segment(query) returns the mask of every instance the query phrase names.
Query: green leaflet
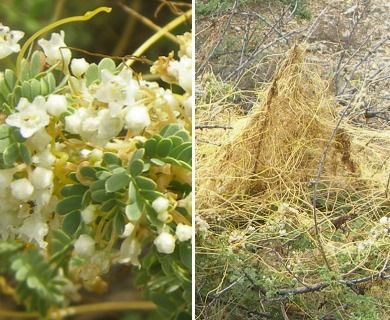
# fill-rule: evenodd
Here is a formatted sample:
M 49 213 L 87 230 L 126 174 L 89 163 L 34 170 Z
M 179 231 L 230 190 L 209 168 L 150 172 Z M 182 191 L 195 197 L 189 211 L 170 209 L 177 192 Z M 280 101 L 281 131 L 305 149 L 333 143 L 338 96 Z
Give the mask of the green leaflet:
M 66 233 L 70 235 L 72 235 L 75 233 L 79 226 L 81 222 L 81 216 L 80 211 L 76 210 L 75 210 L 65 216 L 62 222 L 62 230 Z
M 125 207 L 125 213 L 127 217 L 130 221 L 135 222 L 139 220 L 141 218 L 144 206 L 141 200 L 140 199 L 136 199 L 138 200 L 131 204 L 130 204 Z
M 64 200 L 59 201 L 56 207 L 56 212 L 60 215 L 64 215 L 72 212 L 76 210 L 81 209 L 82 205 L 82 198 L 84 198 L 80 195 L 74 195 L 69 197 L 62 199 Z
M 116 66 L 115 61 L 109 58 L 104 58 L 99 62 L 98 67 L 100 74 L 102 70 L 106 69 L 112 73 L 116 70 Z
M 127 187 L 128 187 L 130 180 L 129 176 L 125 173 L 121 174 L 116 174 L 109 177 L 105 182 L 105 190 L 108 192 L 115 192 Z
M 129 174 L 133 177 L 135 177 L 142 173 L 142 172 L 144 168 L 144 163 L 142 160 L 138 159 L 129 162 L 128 169 Z

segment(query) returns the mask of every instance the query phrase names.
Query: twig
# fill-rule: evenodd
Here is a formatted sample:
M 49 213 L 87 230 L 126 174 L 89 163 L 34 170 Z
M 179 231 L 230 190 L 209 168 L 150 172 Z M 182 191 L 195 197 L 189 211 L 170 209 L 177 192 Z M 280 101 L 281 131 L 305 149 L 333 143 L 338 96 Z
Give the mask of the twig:
M 286 312 L 285 307 L 283 301 L 280 302 L 280 307 L 282 315 L 284 320 L 289 320 L 289 318 Z
M 197 139 L 197 142 L 199 142 L 208 144 L 216 146 L 221 147 L 221 144 L 216 143 L 212 142 L 202 139 Z
M 210 302 L 209 302 L 205 308 L 206 309 L 210 308 L 210 307 L 214 302 L 216 300 L 223 294 L 227 291 L 229 290 L 242 280 L 245 276 L 242 276 L 234 282 L 232 283 L 228 286 L 217 293 L 212 297 Z
M 214 125 L 195 125 L 195 129 L 203 130 L 204 129 L 232 129 L 234 128 L 230 126 Z
M 331 285 L 327 283 L 319 283 L 306 287 L 288 288 L 278 289 L 277 294 L 283 297 L 281 297 L 270 299 L 261 299 L 268 301 L 282 301 L 286 299 L 291 295 L 300 294 L 319 291 Z M 365 282 L 372 281 L 377 278 L 382 279 L 386 279 L 384 280 L 390 279 L 390 276 L 386 275 L 386 272 L 390 270 L 386 262 L 385 267 L 381 271 L 369 276 L 353 280 L 339 280 L 338 283 L 350 287 Z
M 299 283 L 308 288 L 309 288 L 309 285 L 308 285 L 301 280 L 294 274 L 288 266 L 287 263 L 284 262 L 283 259 L 278 252 L 274 249 L 270 250 L 275 254 L 276 257 L 285 268 L 291 276 L 293 276 Z
M 326 159 L 334 138 L 341 123 L 347 114 L 350 107 L 353 99 L 351 99 L 348 104 L 343 111 L 337 124 L 332 132 L 321 158 L 315 181 L 313 193 L 313 199 L 312 204 L 313 212 L 312 210 L 315 230 L 316 240 L 318 244 L 318 247 L 324 260 L 326 265 L 329 270 L 332 270 L 329 263 L 324 250 L 320 236 L 320 233 L 318 225 L 317 216 L 317 197 L 318 187 L 324 165 Z M 355 95 L 356 97 L 356 92 Z
M 223 30 L 223 32 L 219 39 L 203 63 L 198 69 L 198 70 L 202 70 L 204 67 L 213 56 L 216 50 L 222 42 L 229 28 L 237 6 L 238 2 L 239 1 L 235 0 L 233 6 L 231 10 L 232 12 Z

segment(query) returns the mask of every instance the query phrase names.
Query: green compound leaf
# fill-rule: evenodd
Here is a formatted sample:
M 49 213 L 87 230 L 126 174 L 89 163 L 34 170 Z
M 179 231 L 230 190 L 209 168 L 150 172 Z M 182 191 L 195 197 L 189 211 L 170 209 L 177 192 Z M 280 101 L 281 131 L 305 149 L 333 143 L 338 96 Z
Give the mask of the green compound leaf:
M 134 178 L 137 185 L 140 189 L 149 190 L 155 190 L 157 186 L 157 184 L 151 179 L 142 176 L 138 176 Z
M 130 182 L 130 177 L 125 173 L 123 174 L 116 174 L 111 176 L 106 180 L 105 185 L 105 190 L 108 192 L 115 192 L 128 187 Z
M 163 138 L 163 139 L 159 141 L 156 147 L 156 153 L 159 157 L 163 157 L 167 156 L 170 152 L 173 145 L 173 143 L 170 139 L 166 138 Z
M 29 310 L 40 311 L 40 318 L 45 318 L 44 316 L 49 308 L 53 306 L 60 306 L 63 302 L 64 298 L 62 294 L 60 294 L 62 285 L 65 285 L 65 281 L 57 275 L 57 272 L 53 272 L 48 262 L 44 260 L 44 258 L 36 249 L 29 249 L 31 250 L 19 253 L 14 259 L 11 265 L 11 269 L 15 272 L 16 279 L 18 283 L 16 287 L 16 292 L 20 301 L 22 302 L 28 301 Z
M 125 213 L 127 217 L 131 222 L 135 222 L 139 220 L 141 218 L 144 205 L 143 204 L 138 198 L 137 201 L 132 204 L 127 205 L 125 209 Z
M 60 215 L 65 215 L 77 210 L 81 209 L 82 205 L 82 201 L 83 197 L 80 195 L 74 195 L 76 196 L 71 196 L 64 199 L 59 202 L 58 203 L 56 207 L 56 212 Z
M 144 168 L 144 163 L 142 160 L 138 159 L 134 160 L 135 161 L 130 162 L 128 167 L 129 173 L 132 177 L 135 177 L 142 173 L 142 172 Z
M 74 211 L 65 216 L 62 222 L 62 230 L 66 233 L 70 235 L 74 234 L 78 228 L 81 222 L 81 215 L 80 211 L 76 210 L 77 211 Z

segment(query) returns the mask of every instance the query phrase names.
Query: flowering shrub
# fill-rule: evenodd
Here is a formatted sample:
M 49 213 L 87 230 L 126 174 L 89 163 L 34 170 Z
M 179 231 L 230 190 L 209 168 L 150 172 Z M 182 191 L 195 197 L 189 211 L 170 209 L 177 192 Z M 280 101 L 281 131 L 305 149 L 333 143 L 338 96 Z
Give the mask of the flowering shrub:
M 49 39 L 37 39 L 39 49 L 26 58 L 18 43 L 23 36 L 22 31 L 13 31 L 0 24 L 0 59 L 19 51 L 17 70 L 6 69 L 0 76 L 0 258 L 0 273 L 12 276 L 13 280 L 2 285 L 15 290 L 14 299 L 24 303 L 29 310 L 46 314 L 49 310 L 60 309 L 79 297 L 78 290 L 82 287 L 92 291 L 99 291 L 104 281 L 100 278 L 115 264 L 130 264 L 137 275 L 136 285 L 144 287 L 147 297 L 156 304 L 164 318 L 189 318 L 191 313 L 191 183 L 192 151 L 191 130 L 192 96 L 192 38 L 190 32 L 176 38 L 181 47 L 177 54 L 172 53 L 155 61 L 150 71 L 171 85 L 169 90 L 155 82 L 145 80 L 131 69 L 129 60 L 118 64 L 110 58 L 104 58 L 97 64 L 89 63 L 84 59 L 73 59 L 71 50 L 65 45 L 65 32 L 52 33 Z

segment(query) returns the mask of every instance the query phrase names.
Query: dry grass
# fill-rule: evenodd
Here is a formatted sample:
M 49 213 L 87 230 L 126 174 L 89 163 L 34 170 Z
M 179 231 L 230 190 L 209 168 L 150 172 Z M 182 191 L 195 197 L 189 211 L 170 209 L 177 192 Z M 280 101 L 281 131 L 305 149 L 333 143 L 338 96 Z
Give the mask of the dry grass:
M 270 313 L 267 304 L 282 300 L 284 311 L 309 319 L 314 317 L 313 304 L 318 314 L 334 311 L 346 304 L 342 281 L 364 278 L 389 268 L 389 232 L 379 222 L 380 218 L 389 214 L 388 185 L 390 132 L 367 130 L 346 125 L 338 126 L 338 109 L 326 83 L 318 76 L 317 67 L 305 63 L 305 47 L 297 45 L 293 47 L 279 65 L 271 83 L 265 89 L 257 91 L 258 103 L 247 117 L 241 116 L 239 107 L 227 101 L 234 92 L 234 88 L 227 89 L 215 102 L 198 101 L 197 123 L 233 125 L 233 131 L 203 130 L 197 135 L 196 197 L 198 226 L 197 268 L 198 312 L 199 318 L 218 319 L 222 316 L 233 320 L 235 309 L 246 310 L 238 295 L 235 299 L 223 302 L 217 294 L 242 275 L 248 290 L 254 290 L 261 301 L 251 312 Z M 297 300 L 292 296 L 286 299 L 282 293 L 284 289 L 295 289 L 301 286 L 311 286 L 320 283 L 326 283 L 331 286 L 323 291 L 314 291 Z M 371 283 L 363 289 L 380 304 L 385 298 L 381 294 L 385 280 Z M 242 270 L 258 270 L 252 280 Z M 318 309 L 321 299 L 328 299 L 330 303 Z M 334 282 L 328 279 L 329 274 L 334 276 Z

